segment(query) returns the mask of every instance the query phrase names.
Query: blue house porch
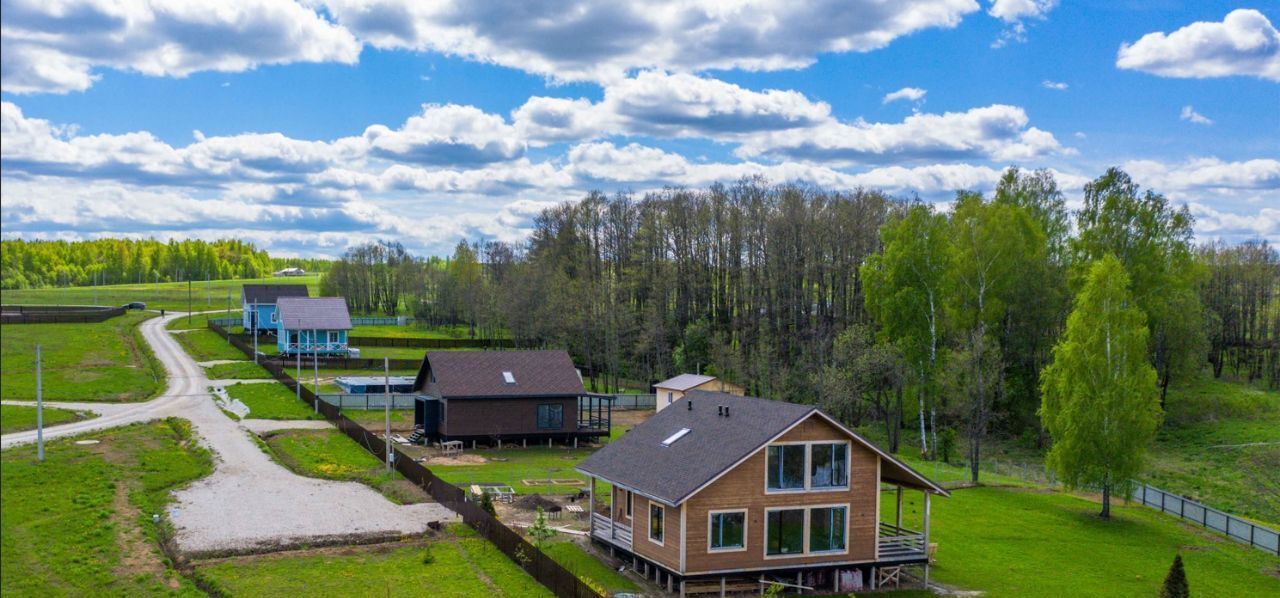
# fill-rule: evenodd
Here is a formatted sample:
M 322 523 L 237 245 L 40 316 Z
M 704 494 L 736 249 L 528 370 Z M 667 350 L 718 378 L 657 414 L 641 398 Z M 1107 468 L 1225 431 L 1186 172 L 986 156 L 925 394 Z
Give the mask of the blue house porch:
M 278 301 L 277 347 L 281 355 L 307 355 L 332 356 L 337 355 L 344 356 L 348 355 L 348 335 L 352 326 L 345 300 L 340 297 L 284 297 Z

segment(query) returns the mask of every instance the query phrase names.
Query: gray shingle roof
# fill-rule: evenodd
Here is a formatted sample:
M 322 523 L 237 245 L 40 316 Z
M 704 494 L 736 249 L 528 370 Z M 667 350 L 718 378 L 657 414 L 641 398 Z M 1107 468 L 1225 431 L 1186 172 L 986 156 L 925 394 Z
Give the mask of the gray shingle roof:
M 436 390 L 445 399 L 472 398 L 582 396 L 585 392 L 581 379 L 568 353 L 562 350 L 517 350 L 509 351 L 428 351 L 418 379 L 418 387 L 422 389 L 427 366 L 435 374 Z M 515 383 L 507 383 L 503 372 L 510 372 Z
M 681 374 L 666 380 L 655 384 L 654 387 L 684 391 L 716 379 L 712 376 L 693 374 Z
M 243 286 L 242 296 L 246 302 L 258 304 L 276 304 L 279 298 L 286 297 L 309 297 L 308 289 L 305 284 L 247 284 Z
M 350 330 L 352 325 L 345 299 L 338 297 L 282 297 L 276 302 L 280 322 L 285 330 Z
M 707 391 L 693 391 L 579 463 L 578 469 L 633 489 L 670 504 L 678 504 L 703 485 L 776 436 L 815 411 L 813 407 L 779 401 Z M 689 433 L 668 447 L 662 447 L 661 442 L 683 428 L 691 429 Z M 731 415 L 725 418 L 717 414 L 717 405 L 728 405 Z M 687 408 L 691 400 L 694 408 Z
M 815 414 L 825 417 L 819 410 L 810 406 L 719 392 L 695 390 L 582 461 L 577 469 L 673 505 L 680 504 L 698 490 L 798 422 Z M 945 490 L 855 433 L 846 429 L 851 438 L 882 456 L 881 477 L 883 481 L 948 495 Z M 685 427 L 691 431 L 669 446 L 663 447 L 662 442 Z M 728 406 L 730 417 L 724 417 L 717 414 L 718 405 Z M 687 408 L 691 400 L 694 408 Z

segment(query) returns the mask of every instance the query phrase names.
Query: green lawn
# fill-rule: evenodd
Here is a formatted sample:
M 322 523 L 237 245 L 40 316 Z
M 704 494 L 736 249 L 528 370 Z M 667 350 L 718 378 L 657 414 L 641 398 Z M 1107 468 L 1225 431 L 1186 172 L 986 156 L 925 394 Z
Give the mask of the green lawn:
M 225 387 L 229 396 L 244 403 L 250 410 L 247 418 L 254 419 L 290 420 L 323 419 L 323 416 L 315 413 L 313 408 L 307 404 L 298 400 L 295 394 L 281 384 L 274 382 L 269 383 L 247 383 L 233 384 Z
M 932 541 L 939 543 L 938 564 L 931 569 L 934 580 L 968 590 L 981 590 L 992 596 L 1155 596 L 1175 554 L 1182 553 L 1193 596 L 1259 596 L 1280 594 L 1276 557 L 1198 529 L 1145 507 L 1113 503 L 1113 521 L 1103 521 L 1096 516 L 1100 505 L 1075 496 L 1036 489 L 976 488 L 956 490 L 951 498 L 935 498 L 932 508 Z M 908 526 L 920 524 L 919 492 L 907 492 L 903 515 Z M 894 510 L 885 507 L 881 517 L 890 521 Z
M 453 598 L 541 597 L 552 595 L 494 547 L 463 525 L 454 525 L 425 544 L 399 545 L 393 548 L 368 547 L 358 550 L 331 551 L 316 555 L 297 555 L 286 553 L 233 559 L 200 567 L 200 572 L 234 596 L 313 595 L 322 596 L 447 596 Z
M 214 380 L 237 379 L 271 379 L 271 375 L 261 366 L 250 361 L 240 361 L 233 363 L 217 364 L 206 368 L 207 377 Z
M 37 428 L 37 409 L 33 407 L 9 405 L 0 405 L 0 434 L 7 434 L 27 430 L 31 430 Z M 97 416 L 88 412 L 78 412 L 64 409 L 46 408 L 43 411 L 43 422 L 45 426 L 50 426 L 88 419 Z
M 174 335 L 184 349 L 195 361 L 232 360 L 242 360 L 246 358 L 245 354 L 233 346 L 226 340 L 213 331 L 201 328 L 179 333 Z
M 629 579 L 603 563 L 600 559 L 586 551 L 576 543 L 569 541 L 560 541 L 543 546 L 543 552 L 583 580 L 589 585 L 596 588 L 603 588 L 611 594 L 621 592 L 639 592 L 640 588 Z
M 101 444 L 81 446 L 66 438 L 53 441 L 46 446 L 46 462 L 37 463 L 33 446 L 18 447 L 0 452 L 0 523 L 3 557 L 0 561 L 0 594 L 18 596 L 204 596 L 189 582 L 169 569 L 155 541 L 157 526 L 151 522 L 152 514 L 161 513 L 173 490 L 212 471 L 211 455 L 192 440 L 188 422 L 172 419 L 104 431 L 77 438 L 98 438 Z
M 573 449 L 558 445 L 551 448 L 530 445 L 529 448 L 511 449 L 467 449 L 466 453 L 482 456 L 490 461 L 483 464 L 455 465 L 429 464 L 431 471 L 442 479 L 455 485 L 465 485 L 475 483 L 503 483 L 511 485 L 517 494 L 575 493 L 587 486 L 529 486 L 522 483 L 523 479 L 570 479 L 586 481 L 586 477 L 573 470 L 576 464 L 592 453 L 591 449 Z M 613 426 L 613 438 L 620 436 L 625 428 L 621 426 Z M 600 485 L 597 485 L 597 496 L 601 494 Z
M 403 338 L 443 339 L 469 339 L 468 328 L 464 326 L 441 326 L 427 327 L 410 324 L 405 326 L 383 325 L 355 326 L 351 332 L 351 336 Z M 505 339 L 506 334 L 498 336 Z
M 146 302 L 148 310 L 188 311 L 188 283 L 177 283 L 111 285 L 92 287 L 74 287 L 8 290 L 4 290 L 4 303 L 9 304 L 64 304 L 93 305 L 96 292 L 98 305 L 121 305 L 134 301 Z M 229 302 L 231 309 L 239 309 L 243 284 L 308 284 L 311 296 L 318 296 L 319 275 L 312 276 L 213 281 L 206 283 L 202 281 L 191 283 L 191 311 L 226 310 Z
M 186 317 L 180 317 L 170 321 L 166 326 L 170 330 L 206 328 L 210 319 L 224 319 L 229 317 L 238 319 L 242 316 L 239 307 L 228 314 L 226 311 L 219 311 L 211 313 L 200 313 L 192 314 L 189 319 Z M 239 330 L 238 326 L 234 327 Z
M 425 354 L 428 349 L 422 348 L 400 347 L 376 347 L 360 346 L 352 348 L 359 348 L 360 352 L 360 358 L 365 359 L 380 359 L 384 358 L 395 359 L 401 359 L 422 360 Z
M 385 421 L 385 413 L 383 409 L 361 410 L 345 409 L 342 414 L 366 428 L 377 431 L 382 429 Z M 391 410 L 391 421 L 393 428 L 402 428 L 411 427 L 414 423 L 414 410 Z
M 425 501 L 425 494 L 416 489 L 398 473 L 386 471 L 383 462 L 346 435 L 336 430 L 286 430 L 266 434 L 263 438 L 280 462 L 298 474 L 310 477 L 334 480 L 357 481 L 372 487 L 394 502 L 404 504 Z
M 11 400 L 35 400 L 35 371 L 34 352 L 36 344 L 42 345 L 43 395 L 46 400 L 123 402 L 150 399 L 163 388 L 163 371 L 136 326 L 152 315 L 131 312 L 99 323 L 39 324 L 7 324 L 0 327 L 0 398 Z

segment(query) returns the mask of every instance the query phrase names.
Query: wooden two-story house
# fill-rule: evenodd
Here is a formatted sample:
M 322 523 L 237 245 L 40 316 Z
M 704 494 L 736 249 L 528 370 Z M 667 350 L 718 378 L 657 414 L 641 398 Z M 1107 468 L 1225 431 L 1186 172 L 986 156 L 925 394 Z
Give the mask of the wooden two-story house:
M 869 588 L 900 573 L 903 566 L 922 565 L 927 580 L 930 495 L 949 495 L 945 490 L 814 407 L 718 392 L 693 391 L 581 462 L 576 470 L 590 477 L 591 537 L 613 551 L 633 560 L 641 571 L 672 590 L 754 587 L 762 578 L 827 592 Z M 924 492 L 919 532 L 902 525 L 902 489 Z M 889 490 L 895 515 L 882 523 L 882 486 Z M 609 501 L 596 493 L 597 480 L 609 483 Z

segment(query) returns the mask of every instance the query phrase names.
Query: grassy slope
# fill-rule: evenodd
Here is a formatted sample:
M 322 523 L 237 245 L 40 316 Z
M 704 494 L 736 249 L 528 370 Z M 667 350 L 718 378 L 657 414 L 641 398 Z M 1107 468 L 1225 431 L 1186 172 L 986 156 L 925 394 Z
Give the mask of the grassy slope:
M 33 407 L 8 405 L 0 405 L 0 434 L 5 434 L 37 428 L 37 409 Z M 87 412 L 83 413 L 64 409 L 45 408 L 43 415 L 44 426 L 49 426 L 77 421 L 97 416 Z
M 1184 524 L 1144 507 L 1116 505 L 1112 522 L 1096 518 L 1097 504 L 1078 497 L 1032 489 L 980 488 L 955 491 L 952 497 L 933 500 L 932 539 L 939 544 L 938 563 L 932 570 L 936 580 L 968 589 L 985 591 L 991 596 L 1155 596 L 1175 554 L 1182 553 L 1193 594 L 1209 596 L 1276 595 L 1280 590 L 1280 575 L 1275 557 Z M 908 492 L 904 516 L 909 524 L 921 518 L 918 492 Z M 892 509 L 884 509 L 883 518 L 892 518 Z
M 1156 450 L 1152 451 L 1147 479 L 1152 485 L 1197 499 L 1209 505 L 1240 516 L 1253 518 L 1275 526 L 1280 525 L 1280 430 L 1280 392 L 1259 390 L 1246 385 L 1206 379 L 1171 389 L 1166 406 L 1166 423 L 1159 434 Z
M 639 592 L 639 587 L 629 579 L 606 565 L 595 556 L 587 552 L 576 543 L 568 541 L 562 541 L 543 546 L 543 552 L 595 588 L 603 587 L 611 593 L 624 592 Z
M 149 309 L 164 309 L 172 311 L 186 311 L 188 307 L 188 284 L 184 283 L 175 283 L 112 285 L 97 287 L 98 305 L 120 305 L 134 301 L 144 301 Z M 227 308 L 229 293 L 231 309 L 239 308 L 241 291 L 244 284 L 308 284 L 311 296 L 318 296 L 319 275 L 315 276 L 213 281 L 207 284 L 202 281 L 191 284 L 191 310 L 196 311 L 223 310 Z M 94 305 L 95 288 L 91 287 L 76 287 L 12 290 L 4 290 L 4 303 L 9 304 L 71 304 Z
M 207 377 L 213 380 L 236 379 L 270 379 L 271 375 L 261 366 L 250 361 L 239 361 L 234 363 L 218 364 L 206 368 Z
M 385 422 L 385 411 L 381 409 L 362 410 L 345 409 L 343 415 L 367 428 L 375 431 L 382 430 Z M 394 429 L 400 429 L 412 427 L 414 423 L 414 410 L 391 410 L 391 423 Z
M 314 410 L 305 403 L 298 401 L 296 396 L 280 383 L 235 384 L 225 387 L 230 398 L 241 400 L 251 409 L 247 417 L 253 419 L 296 420 L 311 419 L 324 419 L 321 415 L 314 413 Z
M 181 420 L 168 420 L 99 432 L 90 437 L 101 439 L 101 445 L 79 446 L 66 439 L 49 443 L 44 464 L 37 464 L 31 445 L 0 452 L 0 498 L 4 557 L 0 561 L 0 586 L 4 595 L 59 596 L 111 595 L 202 595 L 191 584 L 167 569 L 154 540 L 156 531 L 150 514 L 162 512 L 170 491 L 213 470 L 210 455 L 190 440 L 189 426 Z
M 265 435 L 264 439 L 280 462 L 298 474 L 310 477 L 334 480 L 357 481 L 372 487 L 394 502 L 402 504 L 423 501 L 422 493 L 407 491 L 404 485 L 409 483 L 398 473 L 386 471 L 382 462 L 346 435 L 334 430 L 286 430 Z
M 529 486 L 522 483 L 522 479 L 564 479 L 587 480 L 584 476 L 573 470 L 574 466 L 594 451 L 587 449 L 572 449 L 558 445 L 552 448 L 531 445 L 528 449 L 482 449 L 465 451 L 491 460 L 486 463 L 470 465 L 428 465 L 433 473 L 450 483 L 464 486 L 474 483 L 503 483 L 511 485 L 517 494 L 575 493 L 586 486 Z M 616 438 L 624 432 L 625 427 L 614 425 L 611 437 Z M 597 495 L 601 494 L 598 484 Z M 495 462 L 495 458 L 504 460 Z
M 174 335 L 184 349 L 195 361 L 232 360 L 244 360 L 246 355 L 214 332 L 207 329 L 196 329 Z
M 430 541 L 430 550 L 422 545 L 402 546 L 389 550 L 369 549 L 300 556 L 287 553 L 226 561 L 199 568 L 203 574 L 216 581 L 233 595 L 252 596 L 284 595 L 359 596 L 445 596 L 463 598 L 532 597 L 551 596 L 548 592 L 492 546 L 464 526 L 455 525 L 445 534 Z M 433 562 L 423 563 L 428 550 Z
M 115 402 L 145 400 L 152 397 L 161 389 L 163 377 L 160 367 L 138 331 L 137 325 L 152 315 L 133 312 L 99 323 L 43 324 L 12 324 L 0 326 L 0 398 L 11 400 L 35 400 L 34 346 L 41 344 L 44 394 L 45 400 Z
M 237 318 L 241 318 L 241 312 L 238 308 L 228 313 L 225 311 L 219 311 L 214 313 L 200 314 L 192 314 L 189 319 L 186 317 L 175 318 L 166 325 L 168 330 L 179 330 L 188 329 L 207 328 L 209 319 Z

